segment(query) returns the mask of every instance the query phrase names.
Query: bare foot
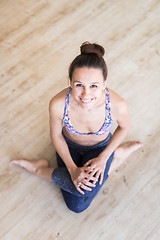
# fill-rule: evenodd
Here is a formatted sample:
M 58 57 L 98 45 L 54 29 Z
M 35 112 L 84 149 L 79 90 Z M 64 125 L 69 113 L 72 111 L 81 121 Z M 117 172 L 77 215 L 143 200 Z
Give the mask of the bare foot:
M 127 142 L 119 146 L 115 151 L 114 157 L 108 174 L 109 175 L 121 165 L 126 159 L 130 154 L 142 147 L 143 147 L 143 144 L 137 141 L 129 141 L 131 142 Z
M 41 167 L 49 167 L 49 165 L 50 165 L 48 160 L 46 159 L 40 159 L 36 161 L 32 160 L 21 159 L 17 160 L 11 160 L 10 163 L 13 163 L 20 166 L 24 168 L 30 172 L 36 174 L 38 169 Z

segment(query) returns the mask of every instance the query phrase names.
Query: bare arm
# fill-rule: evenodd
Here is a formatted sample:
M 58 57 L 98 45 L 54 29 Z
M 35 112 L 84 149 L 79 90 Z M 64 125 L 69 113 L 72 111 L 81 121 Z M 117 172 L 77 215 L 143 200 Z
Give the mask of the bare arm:
M 72 158 L 70 154 L 68 146 L 62 134 L 63 122 L 62 123 L 64 105 L 64 101 L 60 101 L 61 96 L 55 96 L 51 101 L 49 106 L 50 118 L 50 133 L 52 141 L 57 152 L 61 158 L 64 162 L 71 176 L 73 182 L 78 191 L 83 194 L 84 193 L 81 189 L 82 188 L 88 191 L 92 189 L 86 186 L 94 187 L 94 183 L 89 182 L 90 180 L 94 180 L 95 182 L 95 178 L 90 175 L 85 171 L 86 167 L 80 168 L 77 167 Z M 85 178 L 85 184 L 81 185 L 81 188 L 77 184 L 83 180 L 83 183 Z
M 94 169 L 93 174 L 93 175 L 96 173 L 97 180 L 98 179 L 100 175 L 100 184 L 102 184 L 106 163 L 108 159 L 113 152 L 120 144 L 127 134 L 129 130 L 130 126 L 130 119 L 128 106 L 124 99 L 123 99 L 113 92 L 112 97 L 113 102 L 111 107 L 112 109 L 112 118 L 116 121 L 118 125 L 114 133 L 113 134 L 111 139 L 108 145 L 104 151 L 96 158 L 89 161 L 88 162 L 88 166 L 90 163 L 90 166 Z
M 99 157 L 101 158 L 108 159 L 109 157 L 112 153 L 121 143 L 126 136 L 130 128 L 130 120 L 129 111 L 127 103 L 123 100 L 121 100 L 121 101 L 116 108 L 117 108 L 117 110 L 115 114 L 114 113 L 115 119 L 118 125 L 114 133 L 113 134 L 111 139 L 106 149 L 101 153 Z
M 50 115 L 50 133 L 52 141 L 56 150 L 60 156 L 63 160 L 69 172 L 70 172 L 72 168 L 76 168 L 76 166 L 71 157 L 68 147 L 64 138 L 62 134 L 62 129 L 63 125 L 62 122 L 62 118 L 60 110 L 61 106 L 57 106 L 59 105 L 55 103 L 56 99 L 53 99 L 50 103 L 49 109 Z

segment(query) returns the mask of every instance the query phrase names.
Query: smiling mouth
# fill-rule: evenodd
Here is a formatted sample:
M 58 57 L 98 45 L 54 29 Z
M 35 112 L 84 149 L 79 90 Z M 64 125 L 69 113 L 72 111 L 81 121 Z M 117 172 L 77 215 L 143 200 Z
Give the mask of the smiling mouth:
M 94 98 L 87 100 L 85 100 L 81 98 L 79 99 L 83 102 L 81 103 L 87 104 L 91 102 L 92 102 L 92 101 Z

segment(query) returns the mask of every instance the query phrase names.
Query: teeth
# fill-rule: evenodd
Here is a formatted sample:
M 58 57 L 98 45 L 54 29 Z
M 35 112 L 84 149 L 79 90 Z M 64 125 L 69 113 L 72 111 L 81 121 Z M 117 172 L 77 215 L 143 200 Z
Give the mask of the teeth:
M 91 102 L 91 100 L 82 100 L 82 102 L 87 103 Z

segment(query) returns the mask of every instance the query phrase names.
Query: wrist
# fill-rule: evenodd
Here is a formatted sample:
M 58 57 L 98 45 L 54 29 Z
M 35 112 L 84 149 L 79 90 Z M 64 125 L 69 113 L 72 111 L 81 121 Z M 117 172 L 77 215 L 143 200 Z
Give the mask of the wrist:
M 73 163 L 72 165 L 68 166 L 68 170 L 70 174 L 70 176 L 72 172 L 77 168 L 76 164 Z
M 108 153 L 104 152 L 100 153 L 101 154 L 97 157 L 101 160 L 99 161 L 106 163 L 109 158 L 110 157 Z

